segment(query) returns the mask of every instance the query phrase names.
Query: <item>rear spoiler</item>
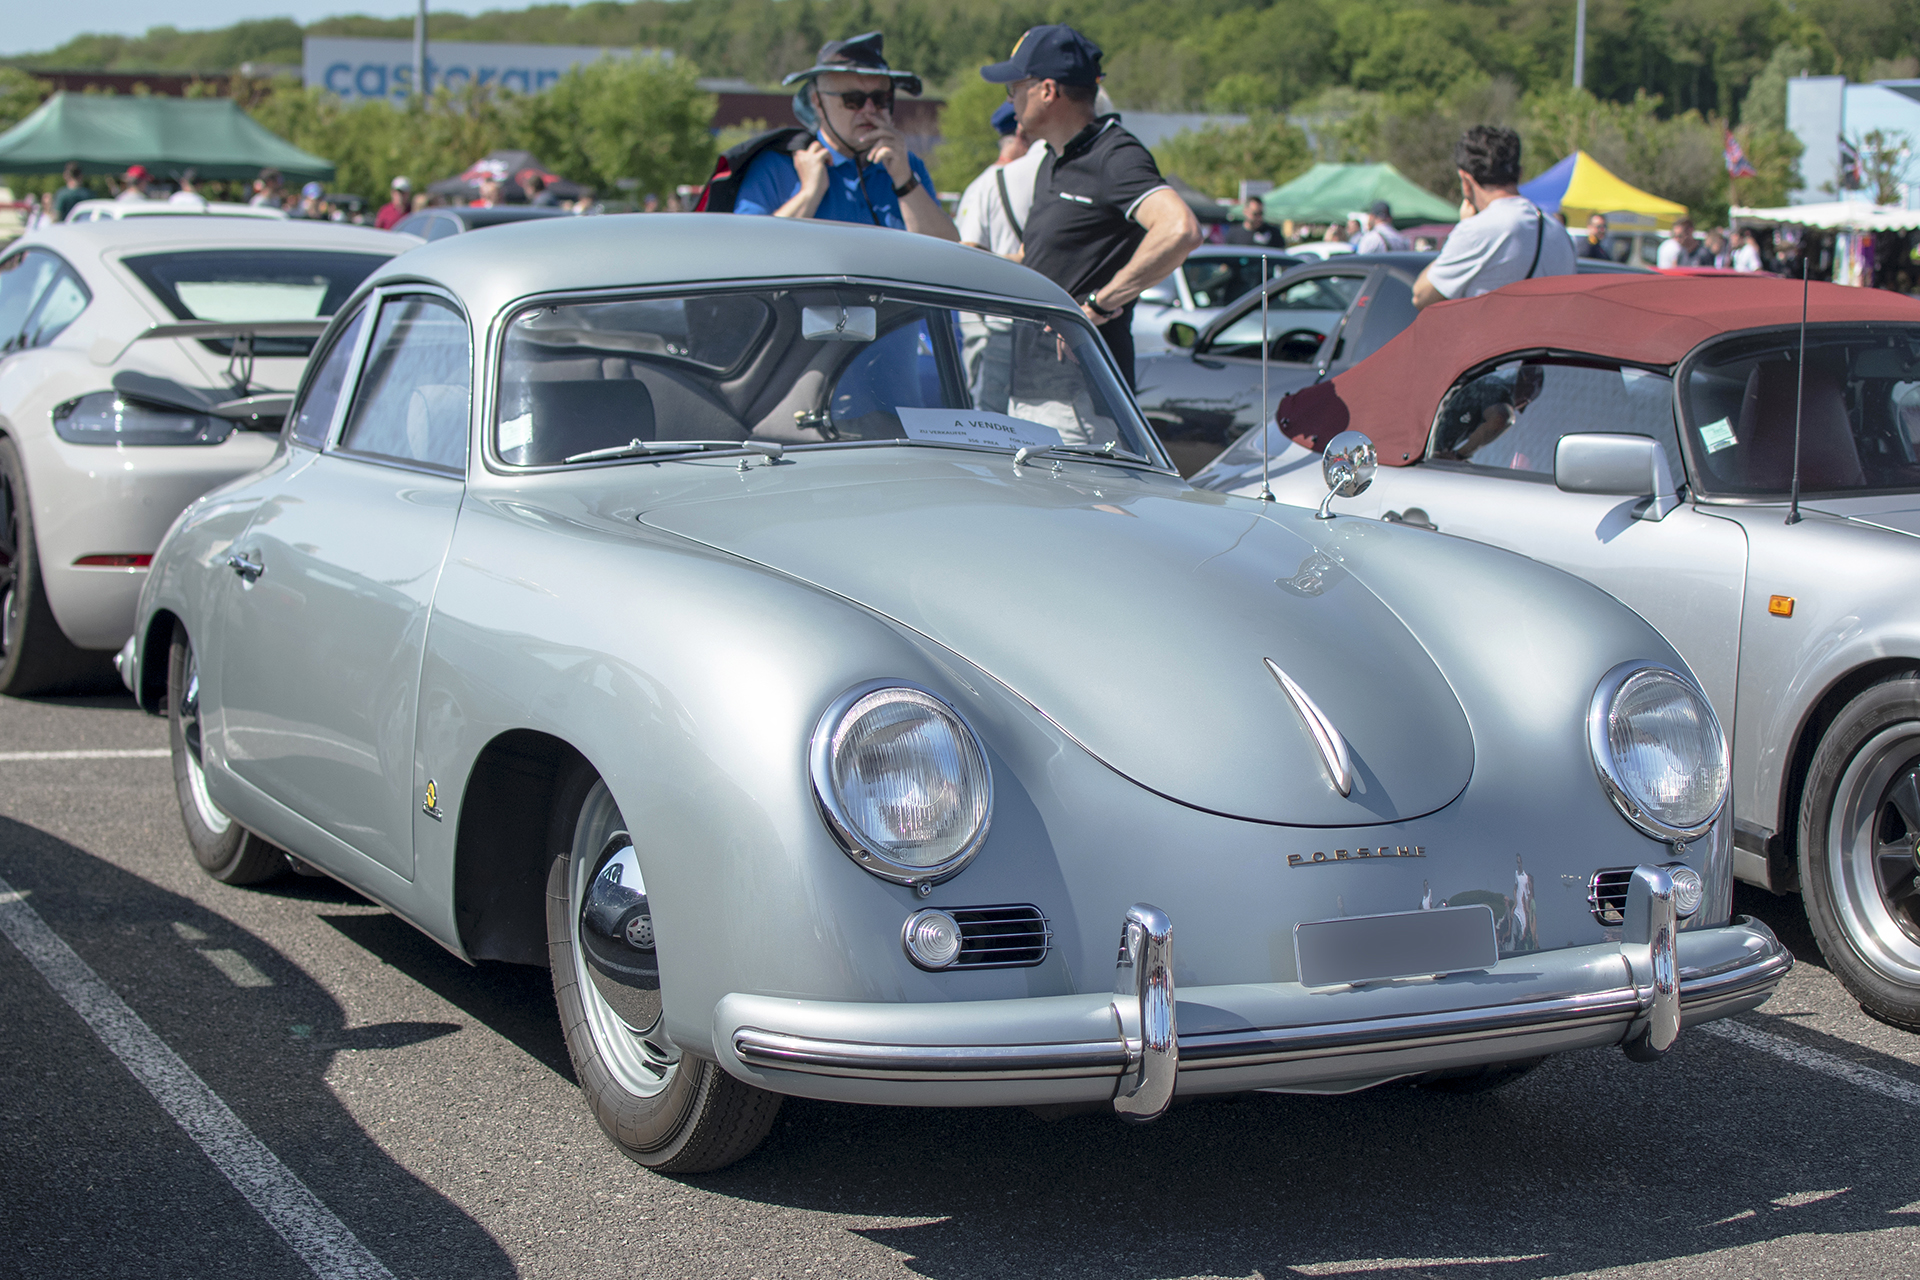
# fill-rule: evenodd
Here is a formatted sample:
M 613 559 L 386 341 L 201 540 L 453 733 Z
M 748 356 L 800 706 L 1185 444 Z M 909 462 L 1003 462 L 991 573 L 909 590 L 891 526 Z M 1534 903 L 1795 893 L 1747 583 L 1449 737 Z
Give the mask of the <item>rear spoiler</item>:
M 330 316 L 307 320 L 248 322 L 178 321 L 155 325 L 137 334 L 102 363 L 113 364 L 123 358 L 135 341 L 169 338 L 192 340 L 245 339 L 249 341 L 257 337 L 318 338 L 332 320 Z

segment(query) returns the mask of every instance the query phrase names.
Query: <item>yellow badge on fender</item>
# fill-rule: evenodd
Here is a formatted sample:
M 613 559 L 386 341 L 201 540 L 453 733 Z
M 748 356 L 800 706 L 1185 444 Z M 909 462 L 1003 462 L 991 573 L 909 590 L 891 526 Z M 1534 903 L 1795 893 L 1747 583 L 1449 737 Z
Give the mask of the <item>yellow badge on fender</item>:
M 435 782 L 430 779 L 427 784 L 423 806 L 423 813 L 437 821 L 442 820 L 443 814 L 438 805 L 437 787 Z

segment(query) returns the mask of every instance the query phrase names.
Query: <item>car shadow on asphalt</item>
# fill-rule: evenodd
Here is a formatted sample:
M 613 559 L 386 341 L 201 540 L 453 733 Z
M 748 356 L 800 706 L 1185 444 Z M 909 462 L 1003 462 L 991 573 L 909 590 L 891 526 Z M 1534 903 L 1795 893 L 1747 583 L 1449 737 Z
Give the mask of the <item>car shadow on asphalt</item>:
M 542 968 L 487 962 L 469 966 L 395 915 L 384 913 L 320 914 L 318 918 L 358 946 L 442 998 L 510 1042 L 570 1083 L 577 1083 L 563 1037 L 548 971 Z
M 337 1051 L 383 1052 L 458 1032 L 456 1023 L 404 1022 L 348 1028 L 342 1006 L 294 962 L 236 923 L 32 826 L 0 817 L 0 871 L 29 904 L 397 1276 L 509 1276 L 516 1268 L 493 1237 L 466 1213 L 394 1160 L 339 1101 L 325 1076 Z M 0 1185 L 10 1256 L 44 1255 L 37 1275 L 230 1275 L 239 1256 L 251 1276 L 309 1274 L 78 1020 L 23 964 L 11 999 L 30 1002 L 36 1017 L 8 1025 L 4 1038 L 14 1066 L 0 1123 L 8 1152 Z M 30 1112 L 40 1117 L 30 1133 L 15 1129 Z

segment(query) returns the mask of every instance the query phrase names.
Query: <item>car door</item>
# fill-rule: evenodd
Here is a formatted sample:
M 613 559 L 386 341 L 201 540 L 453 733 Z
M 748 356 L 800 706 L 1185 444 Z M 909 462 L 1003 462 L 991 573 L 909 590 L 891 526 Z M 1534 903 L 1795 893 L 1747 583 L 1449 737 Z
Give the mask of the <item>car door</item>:
M 325 452 L 289 477 L 235 544 L 233 564 L 241 580 L 225 621 L 221 696 L 226 754 L 234 774 L 403 878 L 412 876 L 413 747 L 418 676 L 432 598 L 460 508 L 471 414 L 472 345 L 466 318 L 447 298 L 421 291 L 395 289 L 375 298 L 342 418 Z
M 1635 610 L 1662 632 L 1695 670 L 1724 725 L 1731 731 L 1748 544 L 1741 525 L 1687 502 L 1657 520 L 1636 518 L 1637 499 L 1564 492 L 1553 483 L 1554 456 L 1560 437 L 1576 433 L 1635 434 L 1659 440 L 1676 480 L 1684 474 L 1675 420 L 1673 385 L 1666 372 L 1600 360 L 1540 355 L 1510 357 L 1462 376 L 1442 400 L 1425 459 L 1409 467 L 1380 467 L 1370 492 L 1334 505 L 1508 548 L 1586 578 Z
M 1377 267 L 1327 266 L 1295 271 L 1272 287 L 1265 324 L 1268 339 L 1267 396 L 1264 411 L 1261 406 L 1261 340 L 1263 320 L 1257 296 L 1242 299 L 1216 321 L 1190 353 L 1169 352 L 1136 362 L 1137 395 L 1144 411 L 1183 474 L 1192 474 L 1251 426 L 1269 416 L 1282 396 L 1322 377 L 1322 366 L 1345 354 L 1343 324 L 1357 299 L 1367 295 Z

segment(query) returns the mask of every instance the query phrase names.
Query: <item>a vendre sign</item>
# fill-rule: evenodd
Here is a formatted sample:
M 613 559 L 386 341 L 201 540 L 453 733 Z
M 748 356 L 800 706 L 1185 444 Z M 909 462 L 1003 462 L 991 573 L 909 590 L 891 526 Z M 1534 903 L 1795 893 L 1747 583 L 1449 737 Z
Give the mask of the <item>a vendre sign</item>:
M 606 57 L 630 57 L 635 53 L 671 59 L 672 50 L 639 50 L 581 46 L 497 44 L 438 40 L 427 45 L 426 90 L 457 89 L 473 83 L 524 93 L 537 93 L 551 86 L 572 66 Z M 378 99 L 403 100 L 413 92 L 413 45 L 410 40 L 309 37 L 304 40 L 303 76 L 306 86 L 323 88 L 346 100 Z

